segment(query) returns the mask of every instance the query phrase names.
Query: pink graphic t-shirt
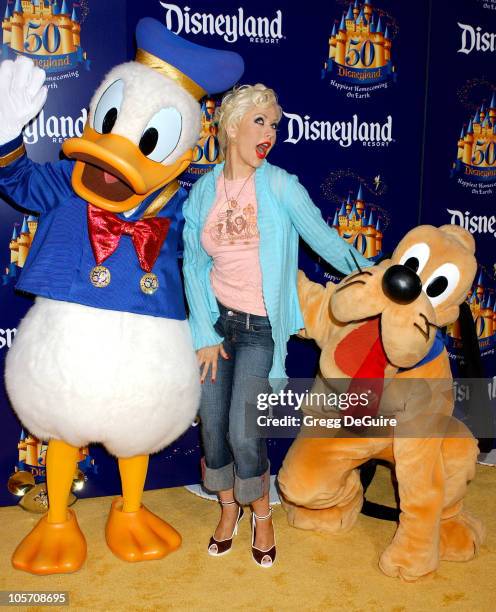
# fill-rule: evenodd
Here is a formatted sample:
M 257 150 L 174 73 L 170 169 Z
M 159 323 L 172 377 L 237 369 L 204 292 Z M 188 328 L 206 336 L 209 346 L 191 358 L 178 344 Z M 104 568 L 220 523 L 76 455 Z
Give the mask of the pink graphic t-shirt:
M 247 180 L 245 179 L 225 181 L 222 173 L 218 179 L 216 189 L 216 198 L 204 226 L 201 238 L 202 246 L 213 259 L 213 266 L 211 272 L 211 281 L 214 294 L 222 304 L 233 309 L 266 317 L 262 288 L 262 278 L 259 257 L 259 234 L 257 224 L 257 205 L 254 174 Z

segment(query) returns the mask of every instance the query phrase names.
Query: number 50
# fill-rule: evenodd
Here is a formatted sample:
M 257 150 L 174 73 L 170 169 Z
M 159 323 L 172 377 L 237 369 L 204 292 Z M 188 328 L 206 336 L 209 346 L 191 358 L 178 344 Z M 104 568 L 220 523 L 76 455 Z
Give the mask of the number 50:
M 374 61 L 375 57 L 375 48 L 373 43 L 369 40 L 362 41 L 351 39 L 349 45 L 348 54 L 345 59 L 347 65 L 351 67 L 355 66 L 360 62 L 365 67 L 370 67 Z M 352 47 L 358 47 L 358 49 Z
M 42 27 L 41 24 L 34 22 L 29 22 L 25 38 L 24 49 L 31 53 L 36 53 L 43 47 L 47 53 L 56 53 L 60 46 L 61 40 L 59 27 L 55 23 L 50 23 L 45 26 L 41 35 L 37 31 Z

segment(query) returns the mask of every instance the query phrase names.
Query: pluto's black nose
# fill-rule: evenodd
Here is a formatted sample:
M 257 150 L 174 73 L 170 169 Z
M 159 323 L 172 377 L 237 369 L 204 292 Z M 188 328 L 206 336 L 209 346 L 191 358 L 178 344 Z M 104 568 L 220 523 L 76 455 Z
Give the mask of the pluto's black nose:
M 402 265 L 393 265 L 384 274 L 382 282 L 382 288 L 386 296 L 398 304 L 408 304 L 412 302 L 419 296 L 422 291 L 422 285 L 419 276 L 411 269 Z

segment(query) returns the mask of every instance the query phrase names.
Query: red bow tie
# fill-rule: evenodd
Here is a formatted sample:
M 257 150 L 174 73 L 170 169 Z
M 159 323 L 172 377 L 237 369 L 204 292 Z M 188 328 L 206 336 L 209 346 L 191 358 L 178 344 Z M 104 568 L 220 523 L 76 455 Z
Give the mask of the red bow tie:
M 144 219 L 134 222 L 126 221 L 109 212 L 88 203 L 88 222 L 89 236 L 96 262 L 99 265 L 115 252 L 119 244 L 122 233 L 131 236 L 141 268 L 147 272 L 151 272 L 167 235 L 170 224 L 170 218 L 155 218 Z

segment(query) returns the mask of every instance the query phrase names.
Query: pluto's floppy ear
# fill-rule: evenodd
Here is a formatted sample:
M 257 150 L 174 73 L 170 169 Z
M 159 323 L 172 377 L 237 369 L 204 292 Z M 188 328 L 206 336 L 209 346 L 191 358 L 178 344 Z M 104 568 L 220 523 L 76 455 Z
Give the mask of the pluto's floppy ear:
M 444 232 L 455 239 L 459 241 L 471 254 L 475 254 L 475 241 L 471 233 L 467 230 L 457 225 L 447 225 L 439 226 L 439 230 Z
M 330 281 L 325 287 L 318 283 L 314 283 L 308 279 L 303 271 L 298 270 L 298 294 L 300 305 L 304 320 L 305 329 L 300 331 L 298 335 L 304 338 L 309 338 L 314 339 L 321 348 L 327 338 L 331 325 L 331 319 L 329 309 L 329 304 L 331 296 L 335 289 L 335 285 Z

